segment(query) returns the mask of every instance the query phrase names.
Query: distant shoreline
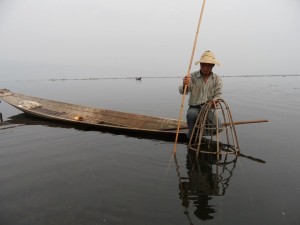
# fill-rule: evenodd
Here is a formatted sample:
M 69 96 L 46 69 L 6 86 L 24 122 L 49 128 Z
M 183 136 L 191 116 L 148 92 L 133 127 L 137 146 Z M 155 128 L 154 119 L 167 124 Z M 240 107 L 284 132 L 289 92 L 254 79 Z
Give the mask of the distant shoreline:
M 133 77 L 132 76 L 128 77 L 100 77 L 80 78 L 58 78 L 38 79 L 29 79 L 27 80 L 17 79 L 13 81 L 19 81 L 17 82 L 24 81 L 28 82 L 35 81 L 54 81 L 52 82 L 59 81 L 85 81 L 96 80 L 115 79 L 131 79 L 136 80 L 137 77 Z M 232 76 L 224 75 L 220 77 L 229 78 L 242 78 L 240 77 L 249 78 L 268 77 L 299 77 L 300 75 L 238 75 Z M 175 79 L 182 78 L 182 76 L 138 76 L 141 77 L 141 80 L 137 80 L 137 82 L 141 82 L 142 79 L 172 79 L 177 78 Z

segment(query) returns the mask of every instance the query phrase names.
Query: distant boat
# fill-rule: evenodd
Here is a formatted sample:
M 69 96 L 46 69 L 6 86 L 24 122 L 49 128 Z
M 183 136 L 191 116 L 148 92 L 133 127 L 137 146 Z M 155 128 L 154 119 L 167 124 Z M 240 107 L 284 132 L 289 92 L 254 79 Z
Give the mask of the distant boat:
M 175 140 L 176 131 L 177 133 L 178 120 L 130 113 L 116 111 L 72 104 L 39 98 L 25 95 L 12 92 L 6 89 L 0 89 L 0 99 L 1 99 L 9 104 L 22 111 L 26 114 L 32 116 L 53 121 L 59 123 L 66 123 L 87 128 L 89 128 L 106 131 L 117 131 L 126 134 L 134 134 L 144 136 L 158 136 L 164 139 L 171 139 Z M 182 120 L 179 135 L 182 139 L 186 139 L 187 124 Z
M 138 80 L 142 80 L 142 77 L 137 77 L 134 79 Z

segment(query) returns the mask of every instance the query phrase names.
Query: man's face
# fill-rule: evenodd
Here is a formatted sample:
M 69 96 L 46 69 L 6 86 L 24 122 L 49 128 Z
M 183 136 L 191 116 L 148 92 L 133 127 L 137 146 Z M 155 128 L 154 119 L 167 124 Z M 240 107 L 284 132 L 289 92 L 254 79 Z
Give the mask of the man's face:
M 200 63 L 200 67 L 202 74 L 207 76 L 210 75 L 214 66 L 214 64 L 204 63 Z

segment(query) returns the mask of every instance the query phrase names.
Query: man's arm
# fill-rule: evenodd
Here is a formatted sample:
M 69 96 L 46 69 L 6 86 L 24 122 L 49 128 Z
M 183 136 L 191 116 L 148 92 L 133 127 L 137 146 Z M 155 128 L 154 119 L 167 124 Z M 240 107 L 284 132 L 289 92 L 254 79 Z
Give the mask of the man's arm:
M 182 94 L 183 94 L 185 86 L 187 86 L 187 89 L 185 94 L 188 94 L 190 83 L 190 78 L 191 80 L 190 76 L 185 76 L 183 79 L 183 84 L 179 86 L 179 93 Z

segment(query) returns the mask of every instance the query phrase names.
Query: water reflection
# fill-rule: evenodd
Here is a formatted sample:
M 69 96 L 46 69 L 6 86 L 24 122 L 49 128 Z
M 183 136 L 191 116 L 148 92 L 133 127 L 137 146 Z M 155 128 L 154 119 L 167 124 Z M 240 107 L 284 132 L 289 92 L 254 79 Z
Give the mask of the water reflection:
M 209 203 L 213 198 L 213 196 L 221 196 L 226 194 L 226 190 L 229 186 L 229 182 L 233 174 L 233 170 L 235 169 L 237 160 L 236 157 L 230 159 L 226 156 L 223 155 L 224 158 L 222 162 L 217 161 L 217 156 L 214 154 L 201 154 L 197 159 L 194 151 L 188 150 L 185 167 L 184 176 L 181 173 L 176 156 L 175 158 L 177 173 L 179 180 L 179 197 L 184 208 L 184 213 L 193 225 L 190 213 L 192 213 L 201 220 L 209 220 L 213 219 L 216 212 L 213 205 Z

